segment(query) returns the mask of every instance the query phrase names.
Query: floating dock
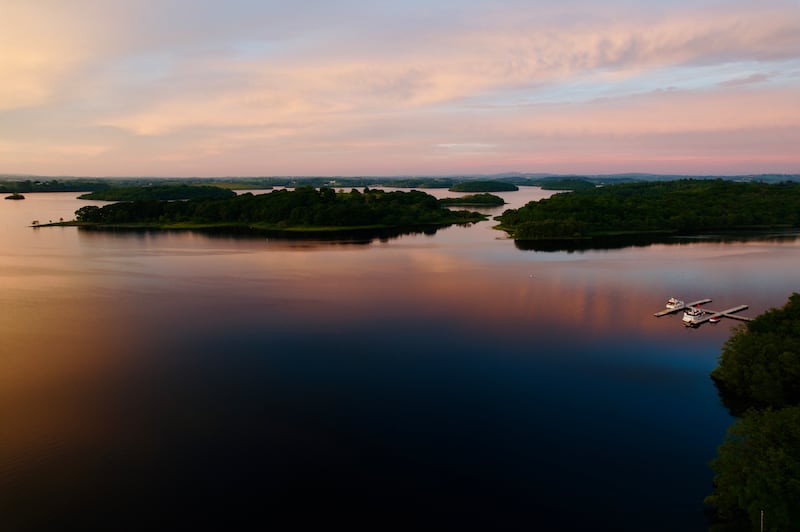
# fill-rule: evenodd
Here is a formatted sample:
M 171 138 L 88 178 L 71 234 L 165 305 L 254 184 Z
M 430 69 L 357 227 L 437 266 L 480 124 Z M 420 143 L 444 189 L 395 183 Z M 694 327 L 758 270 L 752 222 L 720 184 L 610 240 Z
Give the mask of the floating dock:
M 750 307 L 747 305 L 740 305 L 725 310 L 719 311 L 708 309 L 703 309 L 703 315 L 691 321 L 683 321 L 684 325 L 688 327 L 697 327 L 704 323 L 708 322 L 709 320 L 723 317 L 735 319 L 742 321 L 752 321 L 752 318 L 735 314 Z M 680 304 L 673 307 L 666 308 L 653 314 L 656 318 L 671 314 L 701 305 L 713 301 L 709 298 L 699 300 Z
M 671 308 L 667 308 L 654 314 L 655 317 L 659 317 L 677 312 L 686 309 L 686 308 L 711 302 L 713 299 L 707 298 L 688 303 L 684 303 Z
M 741 305 L 721 311 L 715 311 L 708 309 L 704 309 L 705 314 L 701 317 L 690 322 L 684 322 L 685 325 L 689 327 L 696 327 L 714 318 L 726 317 L 743 321 L 751 321 L 753 319 L 745 316 L 735 315 L 734 313 L 739 312 L 748 308 L 748 305 Z

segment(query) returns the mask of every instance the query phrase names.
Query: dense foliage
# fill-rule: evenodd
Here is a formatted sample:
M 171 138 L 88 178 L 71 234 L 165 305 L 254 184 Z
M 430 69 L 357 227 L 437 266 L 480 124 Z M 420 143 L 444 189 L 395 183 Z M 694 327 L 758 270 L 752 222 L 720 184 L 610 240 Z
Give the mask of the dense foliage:
M 206 224 L 247 226 L 263 228 L 332 227 L 389 227 L 431 225 L 443 225 L 481 220 L 481 215 L 464 211 L 452 211 L 442 208 L 436 198 L 420 191 L 392 192 L 365 189 L 361 192 L 355 189 L 348 193 L 338 193 L 329 188 L 301 187 L 293 191 L 279 190 L 260 195 L 245 194 L 227 199 L 205 199 L 182 202 L 140 201 L 117 203 L 101 207 L 87 206 L 76 211 L 77 222 L 108 225 L 135 224 L 169 225 L 174 224 Z
M 154 200 L 180 200 L 206 198 L 228 198 L 233 197 L 237 194 L 231 190 L 215 186 L 177 184 L 171 185 L 163 185 L 132 187 L 117 187 L 96 191 L 79 196 L 80 199 L 102 200 L 109 201 L 131 201 Z
M 520 190 L 517 186 L 513 184 L 501 181 L 491 180 L 476 180 L 458 183 L 450 187 L 449 190 L 455 192 L 491 192 L 514 191 Z
M 479 194 L 474 194 L 453 198 L 443 198 L 439 200 L 441 205 L 472 205 L 495 206 L 505 205 L 505 201 L 501 197 L 487 193 L 483 193 Z
M 709 180 L 688 180 L 619 184 L 557 194 L 547 199 L 529 203 L 520 209 L 506 211 L 497 219 L 501 221 L 500 228 L 510 232 L 514 238 L 520 240 L 582 238 L 619 233 L 671 232 L 681 234 L 694 234 L 706 231 L 800 226 L 800 183 L 790 182 L 775 184 L 731 182 L 719 179 Z
M 718 366 L 711 375 L 723 397 L 738 413 L 749 408 L 780 407 L 800 404 L 800 294 L 794 293 L 783 308 L 770 310 L 757 317 L 745 327 L 739 328 L 725 344 L 721 353 Z
M 715 473 L 715 491 L 705 501 L 714 508 L 718 522 L 712 529 L 721 531 L 758 530 L 763 510 L 766 531 L 800 531 L 800 405 L 776 410 L 754 411 L 736 421 L 728 431 L 727 440 L 718 448 L 718 457 L 711 462 Z
M 742 417 L 729 429 L 726 441 L 718 448 L 718 457 L 711 463 L 715 473 L 713 494 L 706 499 L 720 522 L 718 530 L 757 530 L 763 509 L 766 530 L 800 530 L 800 294 L 794 293 L 783 308 L 768 311 L 735 332 L 723 347 L 718 367 L 711 373 L 724 403 L 732 408 L 732 413 Z

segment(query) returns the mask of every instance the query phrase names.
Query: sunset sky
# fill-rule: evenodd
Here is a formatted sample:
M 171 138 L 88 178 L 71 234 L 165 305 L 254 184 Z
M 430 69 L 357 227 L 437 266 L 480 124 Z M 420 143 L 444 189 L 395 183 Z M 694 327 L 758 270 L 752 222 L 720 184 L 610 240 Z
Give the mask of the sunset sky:
M 702 174 L 800 173 L 800 1 L 792 1 L 518 0 L 292 0 L 3 0 L 0 10 L 0 173 L 91 176 L 453 175 L 516 171 L 600 174 L 627 172 Z

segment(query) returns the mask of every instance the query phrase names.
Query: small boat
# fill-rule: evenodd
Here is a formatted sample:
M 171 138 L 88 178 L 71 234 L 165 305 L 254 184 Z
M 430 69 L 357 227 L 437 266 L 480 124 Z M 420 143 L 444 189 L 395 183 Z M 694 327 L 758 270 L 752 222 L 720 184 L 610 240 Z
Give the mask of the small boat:
M 667 301 L 666 306 L 666 308 L 671 309 L 680 307 L 684 305 L 684 302 L 676 298 L 672 297 Z
M 682 319 L 685 324 L 690 325 L 695 323 L 700 320 L 704 313 L 704 311 L 699 307 L 691 307 L 686 309 Z
M 717 317 L 712 317 L 707 320 L 711 323 L 719 323 L 717 322 L 721 321 L 721 316 L 715 316 Z
M 14 193 L 10 195 L 5 197 L 6 200 L 24 200 L 25 198 L 22 194 L 16 193 Z

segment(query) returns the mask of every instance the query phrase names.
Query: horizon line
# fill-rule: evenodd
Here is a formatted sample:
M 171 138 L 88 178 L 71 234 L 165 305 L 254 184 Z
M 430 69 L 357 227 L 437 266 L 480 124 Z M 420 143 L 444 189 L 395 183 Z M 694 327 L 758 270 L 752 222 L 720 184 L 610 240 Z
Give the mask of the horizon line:
M 176 176 L 138 175 L 113 176 L 105 175 L 55 175 L 12 173 L 0 173 L 0 179 L 13 178 L 85 179 L 220 179 L 224 180 L 237 179 L 315 179 L 319 178 L 342 179 L 357 179 L 370 178 L 393 179 L 478 177 L 496 178 L 508 176 L 529 177 L 591 177 L 595 178 L 610 177 L 635 176 L 669 177 L 738 178 L 766 176 L 780 176 L 800 178 L 800 173 L 772 172 L 737 174 L 717 174 L 701 173 L 697 174 L 681 173 L 625 172 L 615 173 L 563 173 L 511 171 L 513 172 L 481 173 L 425 174 L 368 174 L 352 175 L 330 174 L 278 175 L 235 175 L 201 176 L 188 175 Z

